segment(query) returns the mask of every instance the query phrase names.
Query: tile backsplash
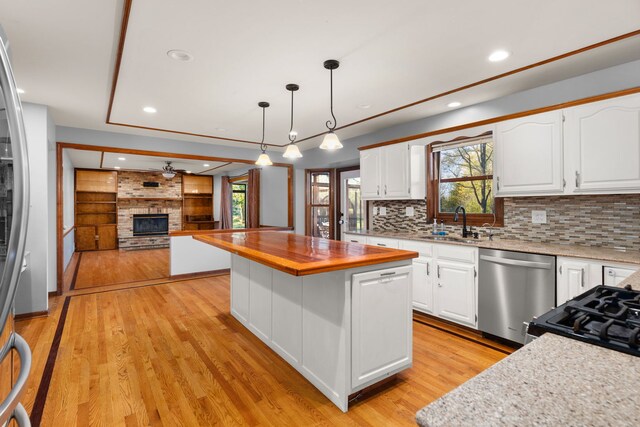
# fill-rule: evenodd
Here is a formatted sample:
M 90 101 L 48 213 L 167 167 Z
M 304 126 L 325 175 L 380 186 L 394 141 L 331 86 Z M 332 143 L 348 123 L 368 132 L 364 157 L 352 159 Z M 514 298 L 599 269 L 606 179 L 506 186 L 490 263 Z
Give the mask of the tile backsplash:
M 494 234 L 501 237 L 532 242 L 541 242 L 563 244 L 571 244 L 640 250 L 640 195 L 610 195 L 564 196 L 504 198 L 505 226 L 501 228 L 496 228 Z M 372 207 L 386 207 L 386 215 L 373 215 L 371 225 L 372 230 L 430 231 L 431 227 L 426 218 L 426 205 L 424 200 L 405 200 L 401 201 L 372 201 Z M 547 224 L 533 224 L 531 218 L 531 210 L 546 210 Z M 405 215 L 406 207 L 414 207 L 414 217 L 409 217 Z M 458 232 L 460 225 L 446 226 L 451 231 Z

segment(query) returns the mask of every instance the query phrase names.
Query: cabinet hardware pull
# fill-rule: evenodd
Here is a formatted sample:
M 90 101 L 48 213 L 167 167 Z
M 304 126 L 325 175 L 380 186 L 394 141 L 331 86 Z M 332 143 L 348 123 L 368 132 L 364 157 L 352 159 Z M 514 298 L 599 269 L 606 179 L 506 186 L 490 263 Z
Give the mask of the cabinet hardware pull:
M 387 195 L 387 186 L 385 183 L 384 188 L 384 194 Z
M 498 177 L 496 177 L 497 185 L 497 189 L 499 192 L 500 188 L 500 180 L 499 175 Z
M 437 277 L 440 278 L 440 265 L 437 265 Z
M 567 180 L 563 179 L 563 189 L 567 188 L 566 187 L 566 181 Z
M 377 245 L 382 247 L 386 247 L 387 245 L 386 244 L 378 243 Z
M 438 287 L 442 287 L 442 284 L 440 283 L 438 283 Z
M 562 274 L 563 272 L 562 264 L 559 268 L 559 273 Z
M 394 275 L 397 273 L 395 272 L 387 272 L 385 273 L 381 273 L 380 276 L 389 276 Z
M 583 267 L 581 270 L 581 287 L 584 288 L 585 284 L 584 275 L 585 277 L 585 271 Z
M 430 266 L 429 268 L 430 264 L 428 263 L 427 262 L 426 267 L 427 268 L 426 272 L 429 277 L 430 274 Z
M 579 188 L 580 186 L 580 174 L 577 170 L 575 173 L 575 182 L 576 188 Z
M 381 186 L 377 185 L 377 195 L 380 195 L 380 187 Z
M 350 242 L 357 243 L 359 242 L 356 240 L 350 240 Z

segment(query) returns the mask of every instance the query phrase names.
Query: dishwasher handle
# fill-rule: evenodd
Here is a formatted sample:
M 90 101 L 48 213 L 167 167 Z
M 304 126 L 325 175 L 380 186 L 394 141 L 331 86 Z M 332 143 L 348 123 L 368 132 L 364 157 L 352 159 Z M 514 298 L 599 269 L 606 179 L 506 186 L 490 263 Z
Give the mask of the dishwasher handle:
M 526 261 L 507 258 L 496 257 L 487 255 L 480 255 L 480 259 L 486 261 L 495 263 L 500 264 L 523 267 L 528 268 L 547 269 L 551 269 L 551 263 L 543 262 Z

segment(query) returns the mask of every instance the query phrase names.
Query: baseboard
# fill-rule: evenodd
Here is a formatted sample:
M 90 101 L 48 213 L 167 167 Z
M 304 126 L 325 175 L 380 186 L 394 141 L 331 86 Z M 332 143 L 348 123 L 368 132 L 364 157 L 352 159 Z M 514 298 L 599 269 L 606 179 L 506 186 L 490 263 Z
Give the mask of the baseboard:
M 43 310 L 45 311 L 42 311 L 26 313 L 17 314 L 14 316 L 14 320 L 21 320 L 39 317 L 43 317 L 48 316 L 49 313 L 48 310 Z
M 175 275 L 170 276 L 170 279 L 175 280 L 179 280 L 195 278 L 206 277 L 215 275 L 219 275 L 230 274 L 230 269 L 229 268 L 225 269 L 213 270 L 208 271 Z

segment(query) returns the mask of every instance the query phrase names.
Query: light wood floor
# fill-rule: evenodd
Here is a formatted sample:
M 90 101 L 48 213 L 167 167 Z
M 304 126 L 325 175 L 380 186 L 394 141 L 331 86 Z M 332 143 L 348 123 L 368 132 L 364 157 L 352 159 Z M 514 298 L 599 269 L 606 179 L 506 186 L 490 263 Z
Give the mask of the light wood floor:
M 353 403 L 345 415 L 291 367 L 237 322 L 229 313 L 229 275 L 75 296 L 52 297 L 50 317 L 18 321 L 16 327 L 34 349 L 34 364 L 23 402 L 33 418 L 34 405 L 43 409 L 41 420 L 42 426 L 99 425 L 275 425 L 414 425 L 415 411 L 507 356 L 498 346 L 492 348 L 443 330 L 446 326 L 435 327 L 414 322 L 414 367 L 399 375 L 397 380 L 378 392 Z M 56 328 L 63 327 L 57 357 L 48 357 Z M 48 360 L 53 368 L 48 392 L 44 393 L 40 383 Z M 58 326 L 60 317 L 67 320 Z M 69 312 L 64 317 L 65 304 Z
M 110 285 L 168 278 L 170 274 L 169 261 L 169 248 L 161 249 L 131 250 L 86 251 L 79 256 L 79 267 L 75 278 L 74 289 L 82 289 Z M 68 289 L 73 285 L 69 282 L 64 289 Z

